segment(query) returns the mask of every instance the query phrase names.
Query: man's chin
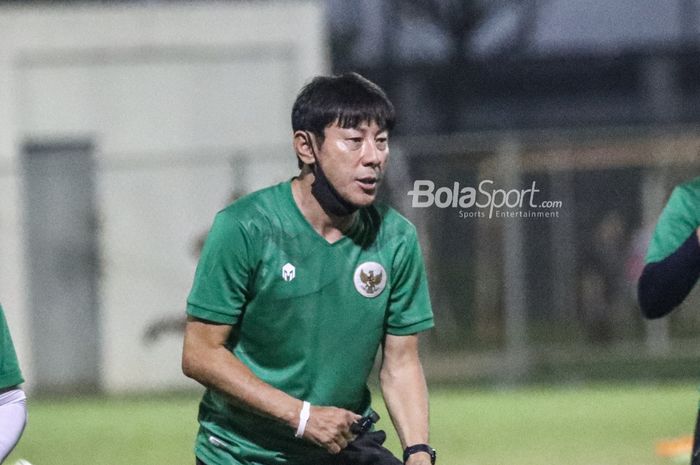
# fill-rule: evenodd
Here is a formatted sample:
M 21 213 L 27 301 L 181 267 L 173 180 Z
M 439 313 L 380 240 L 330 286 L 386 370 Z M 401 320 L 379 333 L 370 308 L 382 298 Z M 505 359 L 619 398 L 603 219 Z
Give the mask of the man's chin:
M 362 195 L 359 195 L 350 200 L 352 204 L 359 208 L 366 207 L 372 205 L 375 201 L 377 196 L 376 193 L 372 194 L 363 193 Z

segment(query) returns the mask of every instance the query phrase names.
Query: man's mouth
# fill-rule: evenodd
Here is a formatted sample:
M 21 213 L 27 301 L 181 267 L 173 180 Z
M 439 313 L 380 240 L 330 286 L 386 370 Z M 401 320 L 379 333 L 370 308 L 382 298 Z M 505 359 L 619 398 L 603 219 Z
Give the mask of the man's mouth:
M 364 189 L 367 190 L 374 190 L 379 182 L 379 178 L 375 176 L 365 176 L 367 177 L 358 178 L 357 181 L 360 186 Z

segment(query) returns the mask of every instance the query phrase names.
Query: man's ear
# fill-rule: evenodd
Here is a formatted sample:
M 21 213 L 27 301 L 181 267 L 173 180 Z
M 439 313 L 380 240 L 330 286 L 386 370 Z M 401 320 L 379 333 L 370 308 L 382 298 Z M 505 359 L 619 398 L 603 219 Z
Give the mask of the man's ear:
M 294 149 L 300 161 L 305 164 L 310 165 L 316 162 L 316 152 L 315 145 L 310 132 L 298 130 L 293 134 L 293 143 Z

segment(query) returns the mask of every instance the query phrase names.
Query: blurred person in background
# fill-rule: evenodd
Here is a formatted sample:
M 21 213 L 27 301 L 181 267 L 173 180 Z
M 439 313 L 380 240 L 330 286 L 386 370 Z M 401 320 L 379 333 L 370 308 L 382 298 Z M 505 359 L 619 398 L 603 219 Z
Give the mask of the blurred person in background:
M 649 319 L 662 318 L 683 302 L 695 285 L 700 275 L 700 176 L 690 181 L 675 187 L 657 222 L 645 259 L 645 264 L 638 283 L 638 298 L 640 307 L 644 316 Z M 692 459 L 692 465 L 700 465 L 700 411 L 695 431 Z
M 625 296 L 625 272 L 626 258 L 628 246 L 625 242 L 625 231 L 626 227 L 622 215 L 616 210 L 607 211 L 594 228 L 590 245 L 583 250 L 583 269 L 579 283 L 581 303 L 580 307 L 583 323 L 590 340 L 599 344 L 610 344 L 616 339 L 615 328 L 623 326 L 619 323 L 623 316 Z
M 200 427 L 195 447 L 198 465 L 246 464 L 364 465 L 402 464 L 384 445 L 384 431 L 368 431 L 375 420 L 367 381 L 379 347 L 382 351 L 380 374 L 382 394 L 404 450 L 403 462 L 410 465 L 428 465 L 435 462 L 435 452 L 428 444 L 428 390 L 418 354 L 418 334 L 434 326 L 425 270 L 414 227 L 393 209 L 374 203 L 387 164 L 389 135 L 395 119 L 393 106 L 379 87 L 353 72 L 342 76 L 317 77 L 301 90 L 292 109 L 293 144 L 300 170 L 298 177 L 243 197 L 218 213 L 204 245 L 188 300 L 183 356 L 183 373 L 207 387 L 198 412 Z
M 4 461 L 20 439 L 27 421 L 26 398 L 25 393 L 19 386 L 24 382 L 2 306 L 0 304 L 0 464 Z

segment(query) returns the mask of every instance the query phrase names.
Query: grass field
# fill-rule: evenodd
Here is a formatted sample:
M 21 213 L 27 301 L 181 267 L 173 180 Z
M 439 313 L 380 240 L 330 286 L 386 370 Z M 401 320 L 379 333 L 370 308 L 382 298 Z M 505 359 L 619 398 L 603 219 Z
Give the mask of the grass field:
M 438 451 L 440 464 L 445 465 L 670 465 L 674 460 L 655 456 L 655 444 L 662 439 L 691 434 L 698 400 L 697 387 L 691 384 L 668 385 L 604 385 L 570 388 L 529 388 L 496 390 L 444 388 L 431 389 L 431 418 L 432 442 Z M 196 428 L 197 393 L 147 397 L 60 399 L 30 399 L 30 421 L 21 442 L 5 464 L 11 465 L 21 457 L 36 465 L 194 465 L 191 449 Z M 378 408 L 382 418 L 379 424 L 389 432 L 389 447 L 398 453 L 399 447 L 385 410 Z

